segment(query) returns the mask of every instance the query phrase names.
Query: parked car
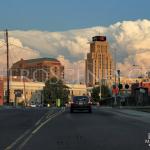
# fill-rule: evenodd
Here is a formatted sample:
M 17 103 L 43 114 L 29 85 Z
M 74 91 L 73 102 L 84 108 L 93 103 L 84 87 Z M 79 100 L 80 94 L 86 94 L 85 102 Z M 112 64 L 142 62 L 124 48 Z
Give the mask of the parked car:
M 37 107 L 36 104 L 31 104 L 30 107 L 34 107 L 33 108 Z
M 92 105 L 91 107 L 92 104 L 89 97 L 87 96 L 73 96 L 70 107 L 70 111 L 71 113 L 75 111 L 73 110 L 81 110 L 82 111 L 83 110 L 87 110 L 90 114 L 92 111 Z

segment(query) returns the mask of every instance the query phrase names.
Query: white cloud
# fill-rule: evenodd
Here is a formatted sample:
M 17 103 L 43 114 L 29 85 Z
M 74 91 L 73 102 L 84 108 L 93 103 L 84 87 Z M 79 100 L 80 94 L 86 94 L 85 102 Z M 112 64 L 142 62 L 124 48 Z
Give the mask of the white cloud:
M 116 48 L 117 52 L 117 57 L 118 67 L 122 72 L 122 73 L 127 75 L 127 71 L 135 64 L 140 66 L 144 66 L 145 69 L 150 67 L 149 63 L 150 53 L 150 20 L 138 20 L 136 21 L 125 21 L 114 24 L 107 27 L 95 27 L 83 29 L 71 30 L 63 32 L 59 32 L 35 31 L 31 30 L 27 31 L 20 31 L 18 30 L 9 32 L 9 36 L 12 37 L 11 42 L 14 40 L 15 44 L 19 45 L 21 47 L 27 47 L 28 51 L 23 51 L 20 49 L 12 47 L 12 50 L 15 56 L 13 57 L 18 57 L 18 59 L 22 57 L 28 58 L 35 57 L 43 56 L 56 57 L 56 58 L 60 55 L 64 56 L 66 68 L 73 67 L 81 61 L 84 62 L 86 55 L 89 50 L 89 46 L 88 42 L 91 40 L 92 36 L 98 35 L 100 32 L 102 35 L 106 35 L 110 45 L 110 50 L 112 54 Z M 0 38 L 3 39 L 3 34 L 4 33 L 0 32 Z M 82 65 L 82 69 L 84 73 L 84 65 Z
M 38 51 L 32 49 L 28 47 L 24 47 L 19 39 L 18 39 L 11 37 L 9 39 L 9 58 L 10 66 L 14 63 L 22 58 L 25 59 L 36 58 L 40 56 Z M 0 48 L 0 75 L 5 74 L 6 70 L 6 62 L 7 58 L 6 53 L 6 44 L 5 44 L 3 39 L 0 39 L 0 41 L 3 41 L 1 42 L 0 43 L 1 47 Z
M 64 56 L 60 55 L 56 58 L 61 62 L 61 64 L 65 66 L 65 81 L 69 83 L 84 83 L 85 79 L 85 62 L 84 60 L 80 60 L 75 62 L 71 62 L 71 61 L 67 59 L 66 60 Z

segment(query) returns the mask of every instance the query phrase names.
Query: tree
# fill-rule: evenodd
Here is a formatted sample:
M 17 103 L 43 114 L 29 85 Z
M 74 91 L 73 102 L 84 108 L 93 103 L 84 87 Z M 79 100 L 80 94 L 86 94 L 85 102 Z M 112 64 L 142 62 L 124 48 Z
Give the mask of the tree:
M 92 96 L 93 101 L 98 102 L 100 99 L 100 95 L 99 97 L 100 91 L 100 87 L 98 86 L 99 87 L 94 87 L 92 90 L 91 96 Z M 104 85 L 102 85 L 101 88 L 101 97 L 104 98 L 110 97 L 111 95 L 110 91 L 108 86 Z
M 51 78 L 51 79 L 46 81 L 44 89 L 44 103 L 49 104 L 47 103 L 53 104 L 51 103 L 56 103 L 56 99 L 60 99 L 62 104 L 66 104 L 64 103 L 68 101 L 69 92 L 69 88 L 63 83 L 63 81 L 58 79 L 54 77 L 55 78 Z

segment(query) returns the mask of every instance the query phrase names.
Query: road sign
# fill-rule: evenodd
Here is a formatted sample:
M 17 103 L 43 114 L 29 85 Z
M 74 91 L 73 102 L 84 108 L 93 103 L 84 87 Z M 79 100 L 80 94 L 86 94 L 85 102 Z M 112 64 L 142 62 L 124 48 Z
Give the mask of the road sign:
M 21 97 L 22 93 L 23 95 L 23 90 L 17 89 L 13 91 L 15 92 L 14 93 L 16 97 Z
M 61 106 L 61 102 L 60 99 L 57 99 L 56 101 L 57 107 L 60 107 Z
M 146 93 L 145 89 L 140 88 L 140 93 L 144 93 L 142 94 Z

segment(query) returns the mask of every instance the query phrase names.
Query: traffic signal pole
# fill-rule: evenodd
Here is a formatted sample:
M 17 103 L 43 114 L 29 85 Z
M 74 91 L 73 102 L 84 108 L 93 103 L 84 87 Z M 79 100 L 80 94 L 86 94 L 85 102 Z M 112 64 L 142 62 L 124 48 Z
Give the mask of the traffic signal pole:
M 114 49 L 115 53 L 115 88 L 117 88 L 116 73 L 116 49 Z M 117 96 L 116 98 L 117 94 L 115 92 L 115 96 L 114 105 L 117 105 Z
M 118 81 L 119 93 L 117 94 L 120 94 L 120 70 L 117 70 L 118 76 Z

